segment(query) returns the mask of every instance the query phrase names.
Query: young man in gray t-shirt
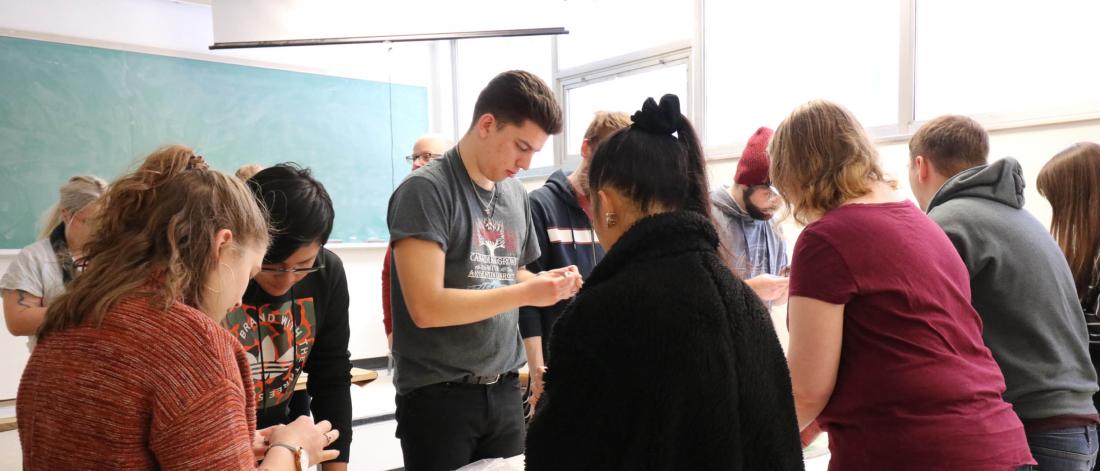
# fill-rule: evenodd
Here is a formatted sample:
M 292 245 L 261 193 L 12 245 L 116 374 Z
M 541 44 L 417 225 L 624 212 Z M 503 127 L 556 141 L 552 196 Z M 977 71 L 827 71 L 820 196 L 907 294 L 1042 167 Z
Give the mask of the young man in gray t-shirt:
M 541 149 L 548 136 L 561 130 L 561 112 L 551 89 L 531 73 L 510 70 L 495 77 L 479 95 L 470 130 L 445 156 L 408 176 L 391 197 L 387 218 L 393 250 L 391 297 L 393 316 L 393 354 L 396 361 L 397 436 L 401 441 L 406 470 L 452 470 L 479 459 L 514 456 L 523 453 L 524 426 L 517 370 L 526 361 L 518 327 L 518 307 L 527 305 L 548 306 L 573 296 L 582 281 L 574 266 L 533 275 L 523 267 L 540 256 L 524 186 L 511 176 L 529 167 L 532 155 Z

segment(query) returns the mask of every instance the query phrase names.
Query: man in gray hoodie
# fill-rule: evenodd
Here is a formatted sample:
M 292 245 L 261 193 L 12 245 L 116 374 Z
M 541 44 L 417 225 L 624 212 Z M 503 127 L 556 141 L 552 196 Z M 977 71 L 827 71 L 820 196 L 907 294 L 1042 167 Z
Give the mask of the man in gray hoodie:
M 769 160 L 766 150 L 773 131 L 762 126 L 750 138 L 739 160 L 735 174 L 733 186 L 724 186 L 710 193 L 715 225 L 723 247 L 731 258 L 733 271 L 767 304 L 786 304 L 788 281 L 787 275 L 788 259 L 785 243 L 773 220 L 775 213 L 781 208 L 782 200 L 770 185 Z
M 1086 328 L 1071 272 L 1059 248 L 1043 225 L 1023 208 L 1025 181 L 1019 163 L 1010 157 L 988 164 L 988 133 L 974 120 L 961 116 L 942 116 L 926 123 L 910 140 L 909 180 L 919 204 L 949 237 L 967 267 L 971 278 L 972 304 L 983 320 L 983 338 L 1003 372 L 1007 388 L 1003 398 L 1012 405 L 1024 424 L 1032 453 L 1042 470 L 1092 470 L 1097 456 L 1097 412 L 1091 397 L 1098 390 L 1097 377 L 1088 356 Z

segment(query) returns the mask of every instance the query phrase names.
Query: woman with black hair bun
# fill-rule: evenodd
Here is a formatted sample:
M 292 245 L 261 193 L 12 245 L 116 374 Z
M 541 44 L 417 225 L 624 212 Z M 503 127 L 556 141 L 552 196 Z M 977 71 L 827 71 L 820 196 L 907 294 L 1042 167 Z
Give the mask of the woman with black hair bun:
M 526 465 L 528 470 L 644 469 L 801 470 L 803 466 L 789 374 L 768 310 L 746 285 L 734 276 L 719 254 L 719 239 L 710 220 L 704 157 L 691 123 L 680 113 L 678 97 L 666 94 L 658 105 L 651 97 L 632 118 L 633 124 L 605 140 L 592 159 L 590 175 L 595 231 L 607 254 L 554 328 L 544 395 L 528 431 Z

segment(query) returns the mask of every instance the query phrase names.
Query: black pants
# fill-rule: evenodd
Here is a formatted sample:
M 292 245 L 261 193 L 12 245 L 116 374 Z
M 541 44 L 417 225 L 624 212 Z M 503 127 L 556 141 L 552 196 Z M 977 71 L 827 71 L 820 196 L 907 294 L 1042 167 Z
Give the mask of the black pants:
M 427 386 L 396 397 L 397 438 L 401 441 L 405 470 L 410 471 L 450 471 L 475 461 L 488 458 L 507 458 L 521 454 L 524 449 L 525 431 L 518 378 L 515 374 L 508 374 L 494 385 L 473 385 L 446 383 Z

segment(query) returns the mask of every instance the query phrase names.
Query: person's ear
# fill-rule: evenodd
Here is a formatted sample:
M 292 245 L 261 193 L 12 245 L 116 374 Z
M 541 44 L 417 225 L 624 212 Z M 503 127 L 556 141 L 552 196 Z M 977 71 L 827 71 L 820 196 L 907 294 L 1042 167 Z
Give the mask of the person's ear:
M 600 218 L 602 224 L 606 227 L 612 227 L 621 222 L 627 215 L 626 213 L 632 208 L 627 198 L 621 193 L 613 188 L 609 188 L 605 187 L 597 192 L 597 198 L 599 199 L 600 205 L 598 213 L 592 216 Z
M 61 208 L 61 213 L 62 222 L 68 225 L 71 223 L 73 214 L 66 208 Z
M 581 148 L 580 152 L 583 160 L 589 160 L 592 156 L 592 149 L 590 145 L 588 138 L 582 140 Z
M 214 261 L 220 261 L 225 252 L 232 243 L 233 241 L 233 233 L 228 229 L 221 229 L 214 235 L 213 252 Z
M 923 183 L 928 181 L 931 175 L 932 170 L 930 161 L 922 155 L 919 155 L 914 158 L 913 164 L 916 172 L 918 182 Z
M 483 113 L 478 119 L 475 125 L 479 137 L 483 139 L 488 137 L 492 130 L 496 125 L 496 121 L 495 116 L 490 113 Z

